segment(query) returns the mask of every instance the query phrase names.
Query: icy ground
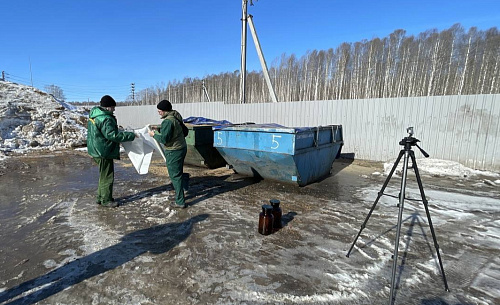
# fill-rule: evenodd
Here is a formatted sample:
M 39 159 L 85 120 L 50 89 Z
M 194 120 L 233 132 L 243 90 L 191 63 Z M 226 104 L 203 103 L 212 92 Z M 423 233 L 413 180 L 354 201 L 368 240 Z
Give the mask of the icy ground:
M 13 157 L 3 160 L 0 195 L 0 241 L 2 245 L 0 253 L 0 304 L 386 304 L 388 300 L 397 214 L 396 199 L 383 196 L 347 259 L 346 255 L 386 176 L 376 173 L 383 168 L 382 164 L 366 166 L 344 160 L 335 161 L 332 176 L 320 182 L 301 188 L 268 181 L 257 181 L 237 175 L 224 168 L 214 170 L 186 167 L 192 178 L 189 209 L 172 211 L 165 200 L 170 190 L 163 161 L 156 159 L 149 175 L 138 175 L 125 157 L 117 165 L 115 192 L 122 205 L 116 209 L 101 208 L 93 202 L 97 175 L 97 168 L 84 153 L 64 151 L 52 155 Z M 500 279 L 500 187 L 497 182 L 485 183 L 485 177 L 435 176 L 424 174 L 423 181 L 450 291 L 445 291 L 426 215 L 421 202 L 406 200 L 399 247 L 396 304 L 454 305 L 463 304 L 497 304 L 500 299 L 499 283 Z M 269 236 L 257 234 L 259 206 L 276 197 L 282 202 L 284 228 Z M 411 174 L 408 178 L 407 198 L 418 199 L 419 192 Z M 399 184 L 397 175 L 385 191 L 397 195 Z M 24 185 L 20 191 L 15 185 Z

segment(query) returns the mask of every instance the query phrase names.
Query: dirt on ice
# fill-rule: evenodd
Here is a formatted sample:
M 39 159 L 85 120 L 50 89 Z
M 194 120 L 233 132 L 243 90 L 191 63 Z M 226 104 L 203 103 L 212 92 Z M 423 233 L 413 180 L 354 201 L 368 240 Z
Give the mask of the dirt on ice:
M 121 205 L 116 209 L 103 208 L 95 203 L 98 169 L 85 152 L 61 151 L 8 157 L 0 162 L 0 304 L 388 304 L 392 271 L 392 258 L 398 215 L 397 198 L 383 196 L 368 220 L 349 257 L 345 257 L 385 181 L 382 164 L 342 159 L 335 160 L 330 177 L 304 187 L 241 176 L 226 168 L 210 169 L 186 166 L 185 171 L 191 175 L 188 209 L 170 209 L 166 198 L 171 189 L 164 163 L 155 157 L 148 175 L 138 175 L 125 156 L 116 163 L 114 195 Z M 396 277 L 396 304 L 500 304 L 500 186 L 484 177 L 442 177 L 423 174 L 422 178 L 450 292 L 446 291 L 427 217 L 421 201 L 405 200 Z M 271 199 L 280 199 L 283 213 L 283 228 L 268 236 L 257 233 L 258 220 L 262 205 Z M 419 199 L 419 193 L 414 174 L 409 173 L 406 190 L 408 198 Z M 401 177 L 394 176 L 385 192 L 397 197 Z

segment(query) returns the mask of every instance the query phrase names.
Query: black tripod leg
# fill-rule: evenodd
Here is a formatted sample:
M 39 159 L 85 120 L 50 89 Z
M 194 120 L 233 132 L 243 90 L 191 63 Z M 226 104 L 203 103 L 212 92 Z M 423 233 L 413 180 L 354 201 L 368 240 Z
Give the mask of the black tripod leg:
M 414 171 L 415 173 L 421 196 L 423 204 L 425 208 L 426 213 L 430 228 L 433 239 L 434 245 L 436 249 L 437 255 L 441 270 L 443 278 L 446 291 L 450 291 L 449 290 L 446 277 L 440 254 L 439 247 L 436 236 L 431 219 L 430 213 L 428 207 L 428 202 L 425 196 L 423 187 L 413 151 L 411 151 L 410 154 L 413 164 Z
M 381 189 L 379 192 L 377 197 L 369 212 L 362 225 L 360 230 L 354 240 L 346 256 L 348 258 L 354 246 L 362 231 L 366 226 L 366 222 L 367 223 L 379 200 L 383 194 L 385 189 L 387 186 L 398 164 L 404 153 L 404 150 L 401 150 L 392 168 Z
M 409 153 L 412 152 L 407 150 L 403 152 L 405 156 L 404 158 L 404 162 L 401 183 L 399 198 L 399 209 L 397 227 L 395 242 L 393 257 L 393 262 L 391 283 L 390 298 L 389 305 L 393 304 L 395 300 L 395 295 L 394 291 L 396 287 L 395 288 L 395 283 L 398 255 L 398 251 L 400 236 L 400 232 L 402 221 L 402 217 L 404 206 L 405 194 L 406 182 L 408 165 Z

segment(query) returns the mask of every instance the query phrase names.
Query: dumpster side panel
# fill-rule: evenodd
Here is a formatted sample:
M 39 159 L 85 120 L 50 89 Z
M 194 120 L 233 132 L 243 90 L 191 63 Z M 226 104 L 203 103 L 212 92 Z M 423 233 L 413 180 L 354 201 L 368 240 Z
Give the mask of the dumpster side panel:
M 217 149 L 213 147 L 213 133 L 211 125 L 200 125 L 186 124 L 189 130 L 189 134 L 186 138 L 187 148 L 187 154 L 184 163 L 196 166 L 202 166 L 210 168 L 216 168 L 224 166 L 226 162 L 217 150 Z
M 297 183 L 302 186 L 312 183 L 330 174 L 332 165 L 341 147 L 341 143 L 332 143 L 328 144 L 322 145 L 314 149 L 307 149 L 298 152 L 294 157 L 294 162 L 296 165 L 299 175 Z
M 185 125 L 189 128 L 189 133 L 187 137 L 185 138 L 188 145 L 208 145 L 213 146 L 213 135 L 212 126 L 208 125 L 195 125 L 186 123 Z
M 271 153 L 267 152 L 247 150 L 231 148 L 218 148 L 219 151 L 228 164 L 231 164 L 235 172 L 248 176 L 259 177 L 266 179 L 281 181 L 291 183 L 297 183 L 298 173 L 297 168 L 291 155 Z
M 214 130 L 214 147 L 220 147 L 250 150 L 272 152 L 270 153 L 293 154 L 295 149 L 295 134 L 277 132 L 261 131 L 233 130 Z
M 212 169 L 221 167 L 225 166 L 226 162 L 217 149 L 210 145 L 187 145 L 187 152 L 185 160 L 185 163 L 190 165 L 206 167 Z

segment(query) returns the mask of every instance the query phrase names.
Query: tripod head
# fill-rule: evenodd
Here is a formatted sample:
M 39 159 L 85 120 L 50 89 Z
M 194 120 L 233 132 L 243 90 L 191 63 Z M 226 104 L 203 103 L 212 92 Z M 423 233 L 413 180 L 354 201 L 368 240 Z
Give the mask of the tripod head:
M 409 136 L 403 138 L 398 144 L 404 146 L 404 150 L 411 150 L 412 145 L 413 146 L 416 146 L 421 152 L 424 156 L 424 157 L 428 158 L 429 156 L 429 154 L 424 151 L 417 143 L 420 142 L 419 140 L 413 137 L 414 131 L 413 132 L 413 127 L 408 127 L 407 130 L 407 134 L 408 132 Z

